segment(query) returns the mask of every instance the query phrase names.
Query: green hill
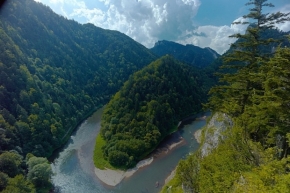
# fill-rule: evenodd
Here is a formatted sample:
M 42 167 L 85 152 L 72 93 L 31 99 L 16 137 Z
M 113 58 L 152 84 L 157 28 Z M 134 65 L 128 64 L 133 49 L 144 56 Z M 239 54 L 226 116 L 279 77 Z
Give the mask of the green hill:
M 168 56 L 164 56 L 137 72 L 133 74 L 120 90 L 115 95 L 106 106 L 103 113 L 100 134 L 106 143 L 103 147 L 97 146 L 95 147 L 102 150 L 104 158 L 112 165 L 118 167 L 130 167 L 153 150 L 160 142 L 163 138 L 176 129 L 177 122 L 189 115 L 201 111 L 201 103 L 205 101 L 207 88 L 196 70 L 192 67 L 181 63 Z

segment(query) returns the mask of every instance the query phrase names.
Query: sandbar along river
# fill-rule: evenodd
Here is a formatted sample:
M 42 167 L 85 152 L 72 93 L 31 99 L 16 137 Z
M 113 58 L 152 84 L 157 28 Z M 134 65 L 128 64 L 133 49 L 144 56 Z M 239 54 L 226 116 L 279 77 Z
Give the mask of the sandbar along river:
M 52 167 L 54 174 L 52 178 L 53 183 L 57 188 L 57 192 L 64 193 L 155 193 L 159 192 L 164 184 L 164 180 L 169 176 L 171 172 L 176 166 L 179 160 L 185 157 L 188 153 L 197 149 L 198 145 L 193 135 L 195 131 L 199 129 L 205 125 L 205 120 L 197 120 L 188 125 L 185 126 L 177 133 L 184 138 L 184 142 L 167 153 L 162 153 L 157 156 L 151 164 L 140 169 L 132 176 L 124 179 L 121 183 L 114 187 L 111 187 L 104 184 L 97 178 L 94 171 L 93 156 L 93 152 L 95 143 L 95 139 L 100 129 L 100 120 L 103 109 L 99 109 L 90 117 L 81 124 L 76 130 L 67 143 L 58 154 L 52 164 Z M 160 185 L 156 189 L 155 185 L 158 180 Z

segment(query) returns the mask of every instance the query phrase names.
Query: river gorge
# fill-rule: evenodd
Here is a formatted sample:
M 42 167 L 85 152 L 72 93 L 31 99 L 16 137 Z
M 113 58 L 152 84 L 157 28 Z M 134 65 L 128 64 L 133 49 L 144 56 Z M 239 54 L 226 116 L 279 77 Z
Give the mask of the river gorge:
M 56 192 L 67 193 L 80 193 L 78 192 L 92 193 L 156 193 L 160 191 L 165 182 L 165 180 L 175 168 L 179 160 L 185 157 L 189 153 L 196 150 L 199 146 L 194 137 L 194 132 L 204 126 L 206 122 L 204 119 L 196 120 L 185 126 L 174 134 L 174 136 L 169 136 L 151 156 L 154 157 L 154 161 L 149 165 L 141 168 L 130 177 L 124 179 L 117 185 L 113 187 L 107 185 L 98 179 L 96 175 L 92 157 L 95 144 L 95 139 L 100 129 L 100 123 L 102 111 L 104 109 L 99 109 L 82 123 L 76 130 L 63 148 L 58 154 L 51 165 L 54 173 L 52 177 L 52 181 L 56 188 Z M 167 147 L 168 141 L 173 141 L 177 139 L 182 139 L 182 142 L 178 145 L 169 150 Z M 156 182 L 158 182 L 160 186 L 156 187 Z

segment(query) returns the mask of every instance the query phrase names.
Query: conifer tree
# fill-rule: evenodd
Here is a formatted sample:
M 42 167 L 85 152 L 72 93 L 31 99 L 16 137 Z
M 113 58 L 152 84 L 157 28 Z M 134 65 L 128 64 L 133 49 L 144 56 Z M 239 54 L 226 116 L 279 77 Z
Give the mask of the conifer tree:
M 274 56 L 270 60 L 260 67 L 260 73 L 262 78 L 262 82 L 263 94 L 259 95 L 254 94 L 252 97 L 254 102 L 254 105 L 247 107 L 247 114 L 244 114 L 244 119 L 247 119 L 249 132 L 257 139 L 262 142 L 264 146 L 276 144 L 277 137 L 278 133 L 281 136 L 285 136 L 288 131 L 290 124 L 289 118 L 290 110 L 289 106 L 290 104 L 290 87 L 289 83 L 290 79 L 290 48 L 278 48 Z
M 262 11 L 264 7 L 273 7 L 272 3 L 267 3 L 267 0 L 251 0 L 245 5 L 252 5 L 249 14 L 242 17 L 247 20 L 233 23 L 236 24 L 249 24 L 245 34 L 235 34 L 229 37 L 240 38 L 237 42 L 231 46 L 231 50 L 223 58 L 224 64 L 222 65 L 223 73 L 219 73 L 219 79 L 222 84 L 212 88 L 210 91 L 211 96 L 209 102 L 206 106 L 214 111 L 220 111 L 229 114 L 241 128 L 241 139 L 244 144 L 248 144 L 249 136 L 254 140 L 262 143 L 266 147 L 275 145 L 277 134 L 285 135 L 286 133 L 281 132 L 282 126 L 280 123 L 289 121 L 285 117 L 288 111 L 282 110 L 282 105 L 286 105 L 280 101 L 287 101 L 285 97 L 276 96 L 273 91 L 277 88 L 273 88 L 273 83 L 280 91 L 282 87 L 276 83 L 284 72 L 285 66 L 280 68 L 273 68 L 270 65 L 276 65 L 277 60 L 284 61 L 277 55 L 275 61 L 270 59 L 274 53 L 265 53 L 264 47 L 279 40 L 271 39 L 263 39 L 261 34 L 267 30 L 275 27 L 275 25 L 290 20 L 290 13 L 283 13 L 279 12 L 265 15 Z M 276 75 L 273 78 L 269 77 L 271 73 Z M 269 78 L 274 81 L 274 82 L 269 81 Z M 280 120 L 282 117 L 284 121 Z
M 267 0 L 251 0 L 245 5 L 253 5 L 253 8 L 250 8 L 248 14 L 243 16 L 244 21 L 234 22 L 233 24 L 249 25 L 244 35 L 239 33 L 229 36 L 233 38 L 240 38 L 237 42 L 231 45 L 231 50 L 224 57 L 224 64 L 222 65 L 223 73 L 218 74 L 220 81 L 223 84 L 212 88 L 210 92 L 211 96 L 209 102 L 206 107 L 216 111 L 221 111 L 229 114 L 234 117 L 236 117 L 243 114 L 247 105 L 254 105 L 251 96 L 254 94 L 263 94 L 261 75 L 259 72 L 259 67 L 269 60 L 269 53 L 261 53 L 260 48 L 264 45 L 269 44 L 277 40 L 269 39 L 261 39 L 261 33 L 266 30 L 275 27 L 275 24 L 282 23 L 290 20 L 289 13 L 283 13 L 279 12 L 270 14 L 264 14 L 262 11 L 264 7 L 273 7 L 272 3 L 267 3 Z

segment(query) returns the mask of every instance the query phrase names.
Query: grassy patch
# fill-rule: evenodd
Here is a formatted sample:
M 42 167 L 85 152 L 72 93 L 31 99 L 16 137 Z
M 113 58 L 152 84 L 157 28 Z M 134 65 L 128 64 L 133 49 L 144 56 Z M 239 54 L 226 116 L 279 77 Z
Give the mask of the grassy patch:
M 116 169 L 103 157 L 102 148 L 106 143 L 105 141 L 99 133 L 96 139 L 96 142 L 94 150 L 94 154 L 93 158 L 95 167 L 96 167 L 100 169 L 106 169 L 104 168 L 112 169 Z

